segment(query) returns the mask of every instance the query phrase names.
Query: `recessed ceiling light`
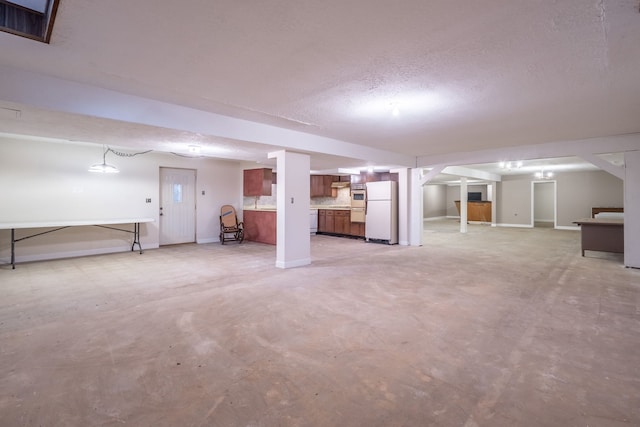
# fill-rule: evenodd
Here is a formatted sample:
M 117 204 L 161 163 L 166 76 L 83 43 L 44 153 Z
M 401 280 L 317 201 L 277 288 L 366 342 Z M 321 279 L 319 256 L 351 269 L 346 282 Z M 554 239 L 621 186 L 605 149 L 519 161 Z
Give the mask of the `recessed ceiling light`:
M 417 91 L 410 93 L 398 94 L 391 96 L 382 96 L 374 94 L 368 95 L 360 100 L 356 100 L 353 111 L 356 115 L 364 117 L 380 117 L 389 116 L 389 112 L 394 117 L 400 116 L 400 104 L 402 107 L 402 115 L 418 115 L 430 112 L 442 108 L 445 104 L 441 95 L 431 92 Z

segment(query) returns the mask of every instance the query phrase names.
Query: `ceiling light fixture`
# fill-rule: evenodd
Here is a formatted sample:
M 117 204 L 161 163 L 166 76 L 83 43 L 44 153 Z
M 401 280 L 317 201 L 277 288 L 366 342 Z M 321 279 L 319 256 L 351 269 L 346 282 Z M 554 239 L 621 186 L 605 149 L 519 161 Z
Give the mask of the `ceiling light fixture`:
M 391 108 L 391 112 L 393 117 L 397 117 L 400 115 L 400 111 L 397 103 L 392 103 L 390 104 Z
M 516 169 L 520 169 L 523 165 L 523 161 L 502 161 L 500 162 L 499 163 L 499 167 L 502 169 L 509 170 L 509 171 L 515 168 Z
M 419 116 L 426 114 L 432 114 L 443 109 L 443 107 L 450 105 L 451 101 L 442 93 L 437 93 L 434 91 L 427 92 L 422 90 L 398 93 L 396 88 L 388 88 L 385 90 L 381 88 L 380 90 L 387 93 L 370 93 L 359 99 L 355 99 L 350 105 L 349 109 L 355 116 L 377 119 L 382 119 L 401 115 L 410 117 Z
M 105 148 L 103 144 L 103 162 L 94 164 L 88 169 L 89 172 L 100 173 L 107 173 L 111 174 L 115 173 L 119 173 L 119 169 L 115 166 L 106 163 L 106 155 L 109 151 L 113 151 L 109 148 Z
M 554 176 L 553 172 L 552 172 L 549 171 L 545 173 L 544 170 L 541 170 L 535 173 L 535 177 L 538 179 L 550 179 Z

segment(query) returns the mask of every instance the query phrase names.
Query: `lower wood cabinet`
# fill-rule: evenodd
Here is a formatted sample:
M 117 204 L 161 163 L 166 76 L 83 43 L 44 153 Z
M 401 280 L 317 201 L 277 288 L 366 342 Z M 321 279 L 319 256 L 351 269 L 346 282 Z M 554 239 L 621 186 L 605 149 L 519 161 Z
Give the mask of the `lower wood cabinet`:
M 346 210 L 344 211 L 340 210 L 334 212 L 334 222 L 335 220 L 334 229 L 334 233 L 339 234 L 350 234 L 350 211 Z
M 365 223 L 351 222 L 350 225 L 350 235 L 360 237 L 365 237 Z
M 348 236 L 365 237 L 365 223 L 352 223 L 350 219 L 350 210 L 322 209 L 318 209 L 318 233 L 323 233 Z
M 261 211 L 243 210 L 244 236 L 245 240 L 275 245 L 277 240 L 276 229 L 277 217 L 275 211 Z
M 467 201 L 467 221 L 492 222 L 492 202 L 488 201 Z M 459 214 L 460 216 L 460 201 L 454 201 Z

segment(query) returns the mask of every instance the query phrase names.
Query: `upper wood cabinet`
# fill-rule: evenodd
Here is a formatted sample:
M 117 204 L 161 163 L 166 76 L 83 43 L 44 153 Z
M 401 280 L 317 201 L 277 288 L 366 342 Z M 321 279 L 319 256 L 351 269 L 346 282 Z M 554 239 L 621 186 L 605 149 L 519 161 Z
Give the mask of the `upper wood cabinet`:
M 271 196 L 272 194 L 271 188 L 272 184 L 272 176 L 273 174 L 271 169 L 263 168 L 258 169 L 243 170 L 243 196 Z
M 370 182 L 385 181 L 394 181 L 398 182 L 399 178 L 398 173 L 384 172 L 375 172 L 371 173 L 363 171 L 358 175 L 351 175 L 351 184 L 357 184 Z
M 332 194 L 332 190 L 331 183 L 335 180 L 337 181 L 338 177 L 336 177 L 329 175 L 310 175 L 310 197 L 336 197 L 336 195 Z

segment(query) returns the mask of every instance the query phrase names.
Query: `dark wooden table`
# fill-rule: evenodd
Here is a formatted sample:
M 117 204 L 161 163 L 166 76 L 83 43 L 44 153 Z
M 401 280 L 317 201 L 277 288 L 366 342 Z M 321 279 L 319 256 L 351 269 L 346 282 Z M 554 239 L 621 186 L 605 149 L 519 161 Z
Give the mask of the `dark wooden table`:
M 581 240 L 582 256 L 586 255 L 584 250 L 600 251 L 618 253 L 624 253 L 624 223 L 623 219 L 604 218 L 588 218 L 572 222 L 581 226 Z

